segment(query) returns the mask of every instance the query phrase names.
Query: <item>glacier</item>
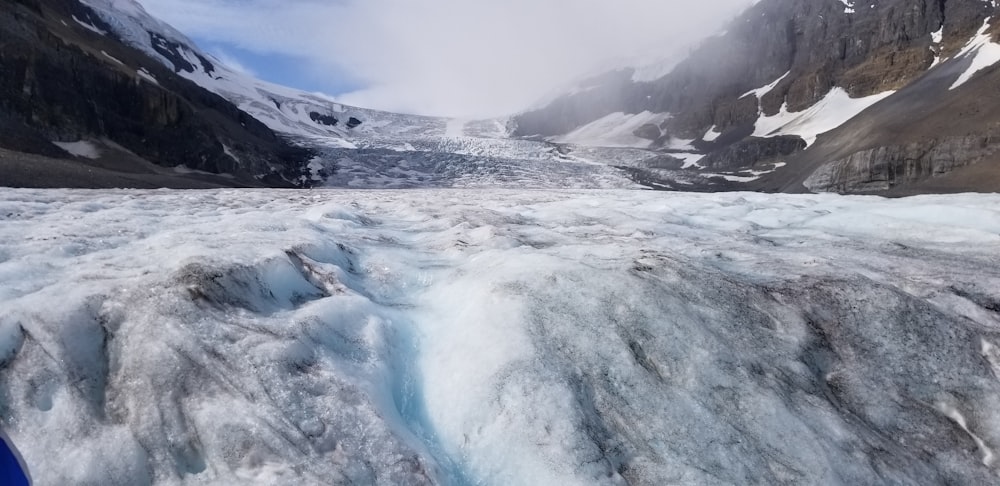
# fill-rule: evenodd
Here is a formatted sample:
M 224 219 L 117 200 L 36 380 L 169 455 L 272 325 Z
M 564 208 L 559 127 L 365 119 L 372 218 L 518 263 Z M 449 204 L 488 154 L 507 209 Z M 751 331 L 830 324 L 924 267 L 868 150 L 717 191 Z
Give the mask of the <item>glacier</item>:
M 1000 195 L 923 196 L 897 200 L 826 195 L 692 194 L 618 190 L 530 190 L 96 191 L 4 189 L 0 202 L 0 418 L 39 484 L 436 484 L 457 485 L 586 484 L 995 484 L 1000 436 Z
M 659 145 L 630 133 L 644 124 L 666 120 L 670 113 L 612 114 L 560 138 L 512 138 L 513 118 L 505 117 L 477 121 L 387 112 L 344 104 L 324 93 L 312 93 L 270 83 L 228 66 L 218 58 L 200 49 L 180 31 L 153 17 L 136 0 L 87 0 L 83 1 L 113 32 L 114 36 L 202 88 L 219 95 L 294 144 L 314 150 L 317 156 L 306 165 L 311 173 L 291 182 L 303 186 L 361 189 L 506 187 L 510 188 L 621 189 L 637 187 L 692 191 L 732 190 L 767 173 L 759 170 L 707 170 L 697 163 L 705 155 L 691 144 L 696 141 L 672 138 Z M 134 66 L 139 80 L 160 84 L 143 66 Z M 662 58 L 653 62 L 655 71 L 663 68 Z M 361 124 L 347 124 L 352 117 Z

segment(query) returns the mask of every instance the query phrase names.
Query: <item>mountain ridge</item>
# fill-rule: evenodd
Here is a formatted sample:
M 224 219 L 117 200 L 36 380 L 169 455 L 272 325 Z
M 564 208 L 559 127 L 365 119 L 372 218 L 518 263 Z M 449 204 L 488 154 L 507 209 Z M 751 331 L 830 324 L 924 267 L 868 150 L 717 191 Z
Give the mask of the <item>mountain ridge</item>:
M 30 175 L 6 163 L 3 177 L 20 185 L 47 185 L 44 168 L 67 167 L 57 160 L 74 161 L 76 168 L 63 176 L 71 179 L 95 171 L 112 171 L 135 187 L 204 186 L 206 182 L 192 183 L 191 179 L 206 179 L 209 186 L 293 186 L 311 156 L 309 150 L 295 147 L 254 118 L 221 97 L 175 75 L 159 63 L 121 41 L 111 26 L 89 6 L 75 0 L 18 0 L 0 10 L 0 27 L 6 40 L 0 48 L 0 121 L 4 128 L 0 138 L 0 146 L 46 158 L 34 160 Z M 187 177 L 190 170 L 202 174 L 197 177 Z
M 979 0 L 859 1 L 760 0 L 732 22 L 727 31 L 707 39 L 657 80 L 624 68 L 592 78 L 550 104 L 503 120 L 459 120 L 384 112 L 345 105 L 328 96 L 271 84 L 230 68 L 169 25 L 152 17 L 135 0 L 19 0 L 3 10 L 3 27 L 17 43 L 0 52 L 0 61 L 9 67 L 0 76 L 0 147 L 6 148 L 4 184 L 70 186 L 111 171 L 101 187 L 327 186 L 332 187 L 538 187 L 644 188 L 689 191 L 839 192 L 902 195 L 924 192 L 996 191 L 1000 164 L 997 81 L 1000 56 L 996 2 Z M 10 155 L 19 152 L 33 153 L 29 164 Z
M 660 113 L 662 122 L 640 126 L 634 133 L 642 146 L 663 149 L 673 140 L 688 140 L 695 150 L 685 156 L 707 168 L 725 158 L 730 167 L 750 173 L 764 165 L 780 163 L 784 166 L 754 178 L 746 188 L 771 191 L 906 192 L 906 187 L 972 162 L 989 159 L 994 150 L 972 150 L 978 144 L 993 145 L 992 117 L 966 142 L 955 144 L 952 124 L 959 116 L 938 105 L 934 115 L 946 121 L 941 144 L 948 157 L 934 155 L 938 134 L 923 129 L 921 97 L 948 97 L 955 91 L 979 90 L 980 101 L 1000 107 L 987 83 L 974 83 L 975 79 L 992 76 L 997 58 L 991 58 L 1000 24 L 992 21 L 998 10 L 995 2 L 976 0 L 948 0 L 844 2 L 840 0 L 762 0 L 738 17 L 724 34 L 709 38 L 670 73 L 654 82 L 634 82 L 628 69 L 608 74 L 589 90 L 568 94 L 546 107 L 514 116 L 515 136 L 556 140 L 613 114 L 624 119 L 631 114 Z M 895 150 L 899 156 L 868 158 L 867 176 L 845 168 L 858 165 L 859 154 L 851 161 L 832 146 L 860 145 L 859 151 L 894 145 L 885 137 L 907 131 L 907 123 L 925 138 L 922 149 Z M 858 114 L 890 108 L 900 121 L 880 139 L 875 139 L 871 117 L 857 119 Z M 839 168 L 824 165 L 827 179 L 817 176 L 807 188 L 803 184 L 808 178 L 793 175 L 806 166 L 819 171 L 821 157 L 832 155 Z M 801 137 L 809 147 L 776 147 L 776 135 Z M 997 186 L 958 184 L 948 190 L 997 190 Z M 890 100 L 897 96 L 915 101 L 910 108 Z M 931 75 L 950 79 L 949 83 L 926 81 Z M 925 159 L 895 171 L 918 155 Z M 834 131 L 854 140 L 832 140 Z M 657 171 L 649 170 L 645 177 L 657 179 Z

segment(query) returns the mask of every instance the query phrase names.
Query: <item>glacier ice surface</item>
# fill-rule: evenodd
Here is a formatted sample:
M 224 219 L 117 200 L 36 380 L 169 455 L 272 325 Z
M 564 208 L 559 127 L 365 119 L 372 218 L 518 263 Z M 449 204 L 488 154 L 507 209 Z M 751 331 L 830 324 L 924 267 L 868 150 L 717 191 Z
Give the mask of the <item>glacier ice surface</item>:
M 0 202 L 0 423 L 20 448 L 38 484 L 864 484 L 993 483 L 997 481 L 1000 315 L 1000 195 L 925 196 L 898 200 L 824 195 L 686 194 L 627 191 L 480 190 L 381 191 L 2 191 Z

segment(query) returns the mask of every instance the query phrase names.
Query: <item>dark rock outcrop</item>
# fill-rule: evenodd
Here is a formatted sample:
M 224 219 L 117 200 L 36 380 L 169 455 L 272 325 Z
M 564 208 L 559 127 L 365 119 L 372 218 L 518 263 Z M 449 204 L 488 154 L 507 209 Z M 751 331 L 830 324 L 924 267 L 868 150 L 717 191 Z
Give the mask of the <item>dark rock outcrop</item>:
M 190 73 L 201 71 L 209 75 L 214 72 L 214 65 L 204 57 L 197 53 L 193 53 L 201 66 L 196 66 L 190 63 L 182 53 L 183 46 L 155 32 L 149 32 L 152 47 L 158 53 L 173 64 L 175 72 L 180 72 L 182 71 Z
M 645 160 L 642 164 L 644 168 L 651 169 L 679 170 L 685 165 L 685 161 L 676 157 L 666 154 L 664 154 Z
M 228 101 L 180 77 L 145 54 L 122 43 L 93 11 L 76 0 L 20 0 L 0 6 L 0 122 L 4 129 L 0 139 L 1 147 L 49 156 L 70 156 L 53 146 L 49 141 L 108 140 L 131 154 L 164 167 L 184 166 L 204 172 L 232 174 L 242 184 L 260 184 L 263 177 L 287 187 L 300 178 L 311 152 L 294 147 Z M 74 17 L 106 33 L 102 35 L 81 26 Z M 171 52 L 169 43 L 164 43 L 161 54 Z
M 347 128 L 351 129 L 355 128 L 359 126 L 363 123 L 362 121 L 355 117 L 350 117 L 347 123 L 346 124 Z
M 327 126 L 337 126 L 339 122 L 337 118 L 331 115 L 324 115 L 317 112 L 310 112 L 310 119 L 315 122 Z
M 779 137 L 761 138 L 751 137 L 709 154 L 699 161 L 700 165 L 714 170 L 730 170 L 746 168 L 762 162 L 773 162 L 780 158 L 789 156 L 805 149 L 807 143 L 799 137 L 789 136 L 777 136 Z
M 645 124 L 634 131 L 633 134 L 637 137 L 653 141 L 655 141 L 661 138 L 663 134 L 661 129 L 657 126 L 653 124 Z
M 746 126 L 752 126 L 758 118 L 760 109 L 759 100 L 754 96 L 745 96 L 734 100 L 721 100 L 716 103 L 713 116 L 717 130 L 724 133 L 735 127 Z
M 888 191 L 897 186 L 919 182 L 948 173 L 960 167 L 974 164 L 986 158 L 1000 153 L 1000 137 L 982 136 L 970 136 L 928 140 L 902 145 L 881 146 L 857 152 L 845 158 L 822 165 L 803 183 L 809 190 L 817 192 L 860 193 L 879 193 Z

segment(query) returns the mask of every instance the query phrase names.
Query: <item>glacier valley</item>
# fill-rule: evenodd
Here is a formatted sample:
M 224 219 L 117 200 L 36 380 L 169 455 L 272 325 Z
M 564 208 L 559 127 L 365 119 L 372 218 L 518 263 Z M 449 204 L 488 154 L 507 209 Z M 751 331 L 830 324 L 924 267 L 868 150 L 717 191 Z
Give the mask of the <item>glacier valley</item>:
M 922 196 L 899 200 L 827 195 L 693 194 L 616 190 L 417 189 L 394 191 L 357 190 L 131 191 L 5 190 L 0 195 L 0 401 L 6 429 L 23 454 L 36 484 L 370 484 L 522 485 L 534 484 L 996 484 L 1000 464 L 1000 195 Z

